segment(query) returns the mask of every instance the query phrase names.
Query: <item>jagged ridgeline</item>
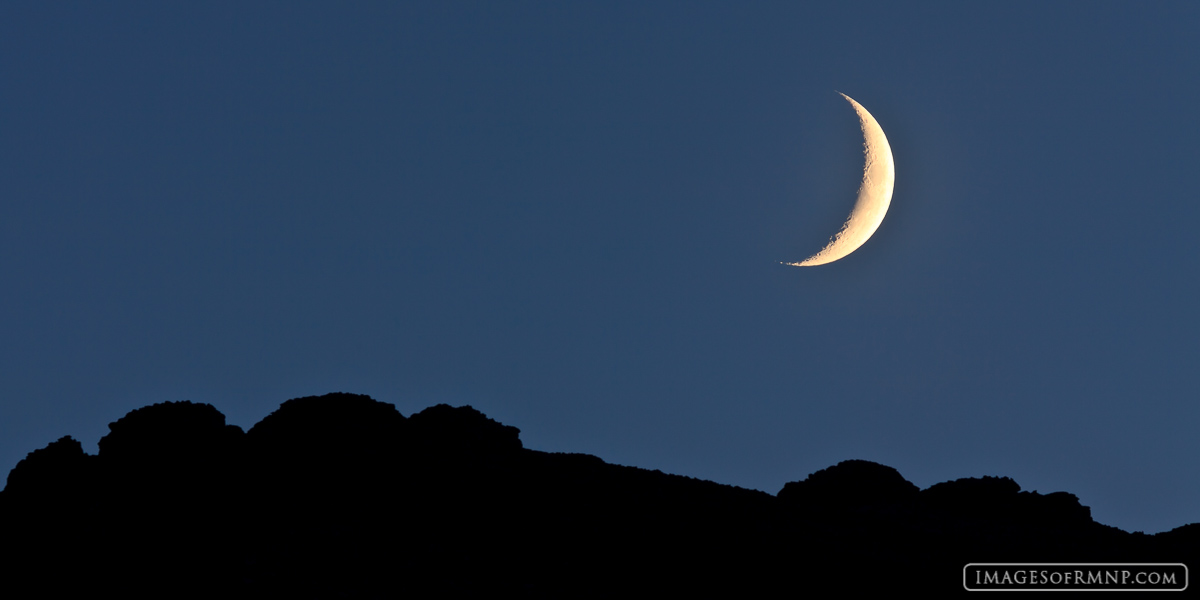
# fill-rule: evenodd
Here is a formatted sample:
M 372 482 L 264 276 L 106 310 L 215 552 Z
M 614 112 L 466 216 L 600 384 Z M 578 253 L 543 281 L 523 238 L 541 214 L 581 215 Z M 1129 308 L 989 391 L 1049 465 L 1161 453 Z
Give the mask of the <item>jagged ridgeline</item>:
M 908 589 L 941 594 L 961 593 L 963 566 L 969 562 L 1195 562 L 1200 549 L 1200 524 L 1150 537 L 1098 524 L 1073 494 L 1030 494 L 1009 478 L 986 477 L 950 481 L 920 490 L 892 468 L 866 461 L 849 460 L 788 484 L 776 495 L 655 471 L 609 464 L 594 456 L 543 452 L 523 448 L 518 429 L 498 423 L 470 407 L 434 406 L 406 418 L 391 405 L 360 395 L 340 393 L 290 400 L 247 431 L 226 423 L 223 415 L 209 404 L 169 402 L 136 409 L 110 425 L 94 457 L 68 436 L 32 452 L 13 469 L 0 496 L 1 577 L 7 590 L 34 589 L 30 597 L 68 597 L 105 591 L 124 597 L 362 598 L 472 596 L 509 591 L 525 597 L 604 597 L 650 594 L 757 597 L 786 592 Z

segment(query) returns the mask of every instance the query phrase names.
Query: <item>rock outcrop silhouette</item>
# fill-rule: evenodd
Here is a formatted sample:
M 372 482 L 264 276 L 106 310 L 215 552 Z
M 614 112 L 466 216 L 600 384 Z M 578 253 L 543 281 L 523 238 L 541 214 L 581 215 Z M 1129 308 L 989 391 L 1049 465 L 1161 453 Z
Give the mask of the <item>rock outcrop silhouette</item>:
M 915 500 L 919 491 L 918 487 L 904 479 L 896 469 L 865 460 L 847 460 L 836 465 L 813 473 L 801 481 L 787 483 L 778 494 L 780 500 L 808 509 L 847 511 L 909 504 Z
M 68 436 L 32 452 L 12 470 L 0 498 L 0 579 L 9 590 L 34 590 L 29 596 L 71 597 L 107 590 L 124 597 L 373 598 L 515 594 L 527 597 L 606 597 L 622 595 L 733 596 L 917 592 L 927 596 L 963 594 L 962 569 L 969 562 L 1195 562 L 1200 552 L 1200 523 L 1150 537 L 1098 524 L 1073 494 L 1025 492 L 1009 477 L 962 478 L 920 490 L 893 468 L 863 460 L 848 460 L 785 485 L 777 495 L 639 468 L 614 465 L 589 455 L 540 452 L 523 447 L 517 428 L 496 422 L 470 407 L 433 406 L 409 417 L 367 396 L 339 393 L 289 400 L 244 433 L 208 403 L 168 402 L 137 409 L 111 424 L 94 457 Z

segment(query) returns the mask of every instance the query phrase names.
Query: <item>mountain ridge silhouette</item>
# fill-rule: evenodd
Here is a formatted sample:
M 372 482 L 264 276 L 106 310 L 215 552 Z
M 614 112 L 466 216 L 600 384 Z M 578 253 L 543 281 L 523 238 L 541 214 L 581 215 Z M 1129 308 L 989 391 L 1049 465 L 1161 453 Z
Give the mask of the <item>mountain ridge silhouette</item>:
M 920 489 L 891 467 L 864 460 L 847 460 L 784 485 L 776 494 L 604 461 L 591 455 L 524 449 L 516 427 L 499 423 L 471 407 L 432 406 L 405 418 L 393 405 L 341 392 L 289 400 L 248 430 L 227 423 L 215 406 L 191 402 L 165 402 L 136 409 L 111 424 L 93 456 L 69 435 L 31 452 L 11 470 L 0 499 L 0 580 L 56 596 L 109 588 L 132 597 L 334 597 L 363 598 L 512 592 L 534 597 L 599 597 L 634 592 L 763 595 L 784 589 L 889 591 L 914 590 L 947 595 L 962 593 L 962 566 L 972 562 L 1191 562 L 1200 554 L 1200 522 L 1151 536 L 1099 524 L 1074 494 L 1025 492 L 1008 477 L 963 478 Z

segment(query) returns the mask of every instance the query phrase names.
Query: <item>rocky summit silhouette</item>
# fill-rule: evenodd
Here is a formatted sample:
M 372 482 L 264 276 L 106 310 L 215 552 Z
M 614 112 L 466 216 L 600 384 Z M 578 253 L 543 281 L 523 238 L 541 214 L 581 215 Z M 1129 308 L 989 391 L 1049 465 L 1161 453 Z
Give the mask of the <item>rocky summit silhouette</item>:
M 962 569 L 968 562 L 1181 562 L 1194 565 L 1200 550 L 1200 523 L 1149 537 L 1098 524 L 1073 494 L 1025 492 L 1009 477 L 981 477 L 944 482 L 921 490 L 889 466 L 851 459 L 786 484 L 777 495 L 634 467 L 614 465 L 589 455 L 540 452 L 522 447 L 517 428 L 498 423 L 470 407 L 434 406 L 408 417 L 368 396 L 338 393 L 290 400 L 248 430 L 229 424 L 212 405 L 172 401 L 136 409 L 110 425 L 94 457 L 68 436 L 32 452 L 11 471 L 0 499 L 0 581 L 18 597 L 67 597 L 104 592 L 124 597 L 323 598 L 475 597 L 507 592 L 527 597 L 602 597 L 651 594 L 751 597 L 913 592 L 931 596 L 963 594 Z

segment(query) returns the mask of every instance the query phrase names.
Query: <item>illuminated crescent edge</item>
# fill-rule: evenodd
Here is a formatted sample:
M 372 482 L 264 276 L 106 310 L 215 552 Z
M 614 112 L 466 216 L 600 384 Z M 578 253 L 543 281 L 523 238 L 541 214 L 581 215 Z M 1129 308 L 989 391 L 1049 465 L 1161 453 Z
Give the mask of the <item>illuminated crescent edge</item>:
M 856 202 L 847 220 L 841 229 L 821 251 L 801 262 L 781 263 L 792 266 L 813 266 L 830 263 L 848 255 L 864 244 L 878 228 L 887 212 L 893 194 L 895 169 L 890 146 L 882 129 L 870 113 L 860 104 L 845 94 L 840 94 L 853 106 L 859 117 L 864 139 L 864 151 L 865 161 L 863 178 Z

